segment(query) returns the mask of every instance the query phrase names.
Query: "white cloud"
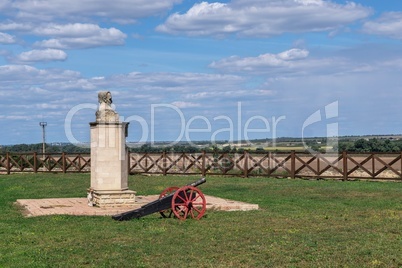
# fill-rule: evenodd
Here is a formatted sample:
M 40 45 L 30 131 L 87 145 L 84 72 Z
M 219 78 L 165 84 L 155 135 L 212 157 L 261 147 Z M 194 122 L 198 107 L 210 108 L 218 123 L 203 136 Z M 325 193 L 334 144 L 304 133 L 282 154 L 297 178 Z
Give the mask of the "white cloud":
M 178 108 L 190 108 L 198 107 L 202 106 L 198 103 L 188 102 L 180 101 L 177 101 L 170 103 Z
M 25 65 L 20 66 L 18 65 L 2 65 L 4 66 L 0 66 L 0 77 L 3 81 L 12 80 L 17 80 L 19 76 L 23 74 L 22 78 L 23 77 L 28 75 L 29 76 L 34 76 L 39 75 L 41 71 L 31 66 Z
M 91 79 L 78 78 L 80 79 L 63 80 L 56 82 L 45 83 L 44 87 L 50 90 L 54 88 L 59 88 L 57 89 L 65 91 L 70 90 L 95 90 L 100 88 L 95 85 L 95 84 L 91 82 Z
M 103 46 L 123 45 L 127 36 L 127 35 L 115 28 L 106 29 L 93 24 L 86 24 L 77 23 L 73 24 L 61 25 L 55 24 L 51 24 L 33 29 L 33 32 L 39 35 L 57 37 L 46 40 L 34 42 L 35 47 L 45 48 L 66 49 L 72 49 L 87 48 Z
M 322 5 L 325 3 L 321 0 L 295 0 L 295 2 L 305 5 L 312 5 L 310 4 L 317 5 Z
M 8 22 L 0 23 L 0 30 L 3 31 L 29 31 L 33 29 L 35 27 L 30 23 L 19 23 L 11 21 L 6 21 Z
M 20 62 L 24 62 L 28 63 L 33 62 L 38 62 L 59 61 L 63 61 L 67 59 L 67 55 L 64 51 L 60 50 L 52 49 L 46 49 L 44 50 L 33 50 L 21 53 L 15 59 L 15 61 Z
M 363 28 L 363 32 L 370 34 L 381 35 L 396 39 L 402 39 L 402 12 L 390 12 L 384 13 L 381 17 L 376 20 L 372 21 L 368 21 L 364 23 Z
M 277 57 L 285 61 L 293 60 L 302 59 L 306 58 L 309 54 L 309 51 L 302 49 L 291 49 L 289 50 L 288 50 L 278 54 Z
M 205 74 L 206 73 L 145 73 L 133 72 L 133 73 L 117 75 L 109 77 L 108 80 L 111 86 L 118 87 L 134 87 L 140 91 L 147 90 L 159 90 L 162 92 L 179 91 L 184 92 L 205 89 L 212 89 L 221 88 L 224 90 L 231 87 L 236 86 L 245 81 L 245 78 L 235 75 Z M 103 84 L 106 81 L 102 81 Z
M 305 59 L 309 55 L 309 51 L 302 49 L 290 49 L 292 50 L 285 51 L 278 54 L 271 54 L 269 53 L 260 55 L 256 57 L 246 57 L 242 58 L 237 56 L 231 56 L 231 57 L 212 62 L 209 67 L 232 72 L 258 72 L 270 70 L 275 69 L 293 68 L 301 64 L 299 60 Z
M 12 44 L 16 42 L 16 41 L 15 37 L 6 33 L 4 33 L 0 32 L 0 44 Z
M 2 82 L 2 86 L 6 86 L 8 84 L 14 85 L 14 88 L 19 89 L 23 86 L 38 86 L 38 85 L 56 81 L 68 81 L 72 79 L 79 79 L 81 75 L 79 72 L 68 70 L 46 69 L 39 69 L 31 66 L 25 65 L 4 65 L 0 67 L 0 79 Z
M 166 0 L 160 1 L 138 0 L 116 0 L 112 1 L 106 0 L 92 0 L 88 1 L 76 0 L 70 0 L 67 2 L 64 0 L 54 0 L 50 1 L 44 0 L 33 1 L 29 0 L 14 0 L 10 9 L 17 9 L 17 18 L 22 19 L 49 21 L 53 19 L 59 19 L 71 21 L 76 20 L 87 20 L 95 17 L 115 21 L 134 21 L 141 18 L 160 14 L 167 11 L 175 4 L 181 2 L 181 0 Z
M 283 78 L 293 76 L 336 75 L 341 75 L 353 73 L 368 73 L 380 70 L 394 70 L 401 67 L 401 60 L 397 57 L 390 60 L 383 59 L 382 61 L 374 60 L 369 57 L 359 58 L 359 55 L 354 56 L 353 54 L 347 55 L 330 56 L 324 57 L 311 56 L 309 51 L 302 49 L 292 49 L 276 54 L 268 53 L 253 57 L 245 57 L 233 56 L 212 62 L 209 66 L 221 72 L 234 73 L 256 76 L 261 75 L 270 75 L 270 78 Z
M 66 24 L 48 23 L 41 23 L 37 24 L 27 23 L 17 23 L 12 21 L 8 21 L 0 24 L 0 31 L 14 31 L 26 34 L 33 34 L 37 36 L 41 36 L 52 37 L 49 39 L 35 42 L 33 46 L 41 48 L 69 49 L 86 48 L 105 46 L 123 45 L 127 36 L 126 34 L 115 28 L 102 28 L 98 25 L 89 23 L 70 23 Z M 6 35 L 5 34 L 4 39 L 10 40 L 12 36 Z M 0 32 L 0 42 L 2 37 Z
M 66 38 L 79 37 L 84 37 L 89 36 L 98 35 L 103 32 L 111 31 L 115 31 L 115 28 L 106 29 L 104 28 L 100 28 L 97 24 L 80 23 L 60 24 L 51 23 L 47 24 L 43 24 L 33 29 L 32 32 L 37 35 L 44 36 L 62 37 Z
M 254 98 L 258 97 L 260 101 L 262 98 L 272 96 L 275 94 L 275 90 L 261 89 L 252 89 L 254 90 L 247 89 L 243 89 L 241 84 L 236 88 L 232 87 L 231 90 L 229 89 L 222 91 L 217 90 L 203 91 L 193 93 L 185 94 L 184 98 L 191 100 L 195 99 L 204 101 L 208 100 L 212 103 L 217 100 L 221 101 L 222 99 L 229 100 L 231 99 L 244 100 L 247 98 Z
M 235 34 L 246 36 L 258 36 L 267 37 L 288 32 L 330 31 L 364 18 L 368 17 L 371 13 L 371 9 L 349 2 L 344 5 L 329 1 L 311 0 L 281 0 L 264 1 L 258 0 L 233 0 L 232 2 L 226 3 L 211 3 L 203 2 L 196 4 L 184 14 L 175 13 L 168 18 L 165 23 L 157 27 L 158 31 L 171 34 L 204 35 L 219 35 Z

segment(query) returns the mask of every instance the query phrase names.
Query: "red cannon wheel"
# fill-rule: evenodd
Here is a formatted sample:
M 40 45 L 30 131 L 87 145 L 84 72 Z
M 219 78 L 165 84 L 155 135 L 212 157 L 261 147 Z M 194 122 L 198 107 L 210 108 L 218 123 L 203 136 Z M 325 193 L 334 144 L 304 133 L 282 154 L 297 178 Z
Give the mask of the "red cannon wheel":
M 206 201 L 205 197 L 201 191 L 195 187 L 191 186 L 184 186 L 176 191 L 173 196 L 172 203 L 172 210 L 175 216 L 181 220 L 185 220 L 189 215 L 194 219 L 199 220 L 204 214 L 206 210 Z
M 160 199 L 166 196 L 171 194 L 179 189 L 179 187 L 173 186 L 174 187 L 169 187 L 163 190 L 159 196 L 159 200 Z M 172 209 L 168 208 L 170 209 L 163 210 L 159 212 L 163 218 L 171 218 L 173 214 L 173 213 Z

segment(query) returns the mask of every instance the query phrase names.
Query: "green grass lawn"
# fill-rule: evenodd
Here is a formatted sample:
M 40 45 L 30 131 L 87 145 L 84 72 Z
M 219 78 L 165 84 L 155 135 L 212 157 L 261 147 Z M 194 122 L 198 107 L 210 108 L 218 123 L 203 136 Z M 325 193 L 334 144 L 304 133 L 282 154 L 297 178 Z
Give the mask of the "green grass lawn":
M 402 183 L 318 181 L 260 178 L 207 177 L 207 182 L 199 187 L 206 194 L 260 204 L 260 211 L 238 212 L 208 211 L 200 221 L 190 220 L 160 219 L 158 214 L 124 222 L 117 222 L 108 217 L 64 216 L 60 215 L 28 218 L 24 218 L 13 204 L 17 199 L 62 197 L 84 197 L 89 184 L 89 174 L 14 174 L 0 176 L 0 267 L 292 267 L 402 267 Z M 168 186 L 181 186 L 199 178 L 171 176 L 163 177 L 131 176 L 129 186 L 141 195 L 158 193 Z

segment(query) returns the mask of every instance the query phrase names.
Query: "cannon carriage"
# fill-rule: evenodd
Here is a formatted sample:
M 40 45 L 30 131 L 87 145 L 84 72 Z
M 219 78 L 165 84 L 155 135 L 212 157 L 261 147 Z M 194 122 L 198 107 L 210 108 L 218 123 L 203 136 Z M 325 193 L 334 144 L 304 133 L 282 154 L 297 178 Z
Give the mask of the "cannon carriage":
M 196 187 L 206 182 L 206 178 L 201 178 L 201 179 L 182 187 L 169 187 L 162 191 L 158 199 L 143 206 L 137 209 L 117 214 L 112 216 L 113 219 L 119 221 L 129 220 L 135 218 L 140 218 L 155 213 L 159 212 L 163 218 L 168 218 L 173 216 L 181 220 L 184 220 L 190 217 L 199 220 L 205 214 L 206 208 L 206 200 L 204 194 Z

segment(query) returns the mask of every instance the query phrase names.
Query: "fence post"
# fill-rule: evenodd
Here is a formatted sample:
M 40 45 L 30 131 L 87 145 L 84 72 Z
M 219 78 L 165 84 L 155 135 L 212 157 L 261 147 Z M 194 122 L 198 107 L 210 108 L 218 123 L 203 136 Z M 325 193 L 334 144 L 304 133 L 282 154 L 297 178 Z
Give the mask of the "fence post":
M 182 163 L 182 169 L 183 173 L 185 173 L 186 165 L 185 166 L 186 162 L 185 164 L 186 160 L 186 153 L 184 152 L 183 151 L 181 155 Z M 190 153 L 189 153 L 190 155 L 192 154 Z M 189 159 L 188 157 L 187 159 Z M 172 153 L 173 155 L 173 152 Z
M 143 168 L 144 172 L 145 173 L 149 171 L 147 171 L 148 169 L 148 154 L 149 153 L 145 152 L 145 171 Z
M 63 173 L 66 173 L 66 159 L 65 152 L 62 152 L 62 167 Z
M 400 176 L 401 180 L 402 178 L 402 152 L 401 150 L 400 157 L 401 155 L 401 160 L 400 165 L 401 163 L 400 169 L 400 173 L 401 171 Z
M 243 173 L 245 178 L 249 177 L 248 176 L 248 165 L 249 155 L 248 151 L 245 150 L 244 153 L 244 165 L 243 169 L 244 167 Z
M 345 151 L 342 152 L 343 164 L 343 180 L 348 180 L 348 172 L 347 159 L 348 155 L 347 157 L 347 152 Z
M 38 168 L 37 159 L 37 154 L 38 153 L 34 152 L 33 159 L 33 167 L 34 173 L 37 173 Z
M 202 168 L 201 173 L 202 171 L 202 177 L 205 177 L 206 175 L 206 153 L 204 149 L 202 152 Z
M 296 169 L 295 164 L 296 160 L 295 162 L 296 159 L 295 154 L 295 150 L 292 150 L 291 153 L 291 174 L 290 174 L 292 179 L 296 178 L 295 177 L 295 173 Z
M 7 175 L 11 174 L 10 173 L 10 168 L 11 170 L 10 163 L 10 154 L 8 151 L 6 154 L 6 163 Z
M 371 153 L 372 167 L 372 171 L 371 178 L 374 179 L 375 179 L 375 170 L 376 172 L 375 167 L 375 154 L 373 153 Z
M 81 154 L 78 154 L 79 158 L 78 156 L 78 170 L 80 173 L 82 169 L 81 160 Z M 91 161 L 91 158 L 90 159 Z
M 166 153 L 167 152 L 163 151 L 162 160 L 163 166 L 162 164 L 163 168 L 163 176 L 166 176 L 167 175 L 166 162 Z
M 272 170 L 271 165 L 272 159 L 271 161 L 272 155 L 272 153 L 273 152 L 269 151 L 268 156 L 268 171 L 267 175 L 270 176 L 271 174 L 271 168 Z

